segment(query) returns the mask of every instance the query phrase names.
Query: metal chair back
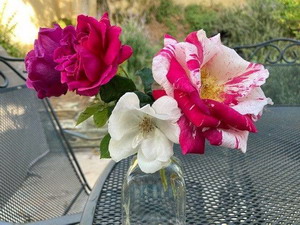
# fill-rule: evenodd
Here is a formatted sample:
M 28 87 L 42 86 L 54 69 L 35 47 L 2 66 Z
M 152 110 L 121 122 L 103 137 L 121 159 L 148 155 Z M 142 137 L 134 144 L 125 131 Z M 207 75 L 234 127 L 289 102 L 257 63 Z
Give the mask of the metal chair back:
M 269 71 L 270 75 L 266 84 L 262 87 L 267 97 L 271 97 L 275 104 L 288 105 L 300 105 L 300 41 L 286 38 L 282 38 L 280 39 L 275 39 L 261 43 L 252 45 L 248 45 L 233 47 L 244 59 L 262 64 L 264 64 Z
M 73 152 L 68 142 L 65 137 L 58 120 L 48 100 L 38 100 L 35 92 L 23 85 L 8 88 L 10 79 L 7 78 L 6 73 L 0 72 L 3 81 L 0 90 L 0 222 L 22 223 L 40 221 L 75 213 L 81 212 L 85 204 L 90 188 L 87 183 Z M 0 61 L 6 65 L 22 79 L 24 79 L 21 72 L 17 71 L 10 63 L 9 58 L 0 57 Z

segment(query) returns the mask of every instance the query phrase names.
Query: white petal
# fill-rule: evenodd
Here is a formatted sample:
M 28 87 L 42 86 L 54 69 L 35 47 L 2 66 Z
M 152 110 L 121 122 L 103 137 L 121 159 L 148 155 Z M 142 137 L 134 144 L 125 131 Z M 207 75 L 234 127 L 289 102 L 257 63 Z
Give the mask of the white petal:
M 219 48 L 219 52 L 210 60 L 205 64 L 205 68 L 208 72 L 209 70 L 209 75 L 213 76 L 218 80 L 220 84 L 224 84 L 225 83 L 230 79 L 237 76 L 237 75 L 241 74 L 245 71 L 249 64 L 246 60 L 242 59 L 234 50 L 223 45 L 222 44 Z
M 113 160 L 117 162 L 128 157 L 129 156 L 134 154 L 137 153 L 137 148 L 133 148 L 133 144 L 132 143 L 134 139 L 138 134 L 139 133 L 131 132 L 130 133 L 126 133 L 126 135 L 124 135 L 122 139 L 118 140 L 112 138 L 109 143 L 109 149 L 110 155 Z
M 166 135 L 168 139 L 174 143 L 178 144 L 179 142 L 180 129 L 178 124 L 176 123 L 178 122 L 171 123 L 173 122 L 162 120 L 157 120 L 159 119 L 155 120 L 155 123 L 158 128 L 162 133 Z
M 171 97 L 167 96 L 163 96 L 157 100 L 152 104 L 152 108 L 155 110 L 156 114 L 162 115 L 166 115 L 168 116 L 167 119 L 172 121 L 175 122 L 180 118 L 181 114 L 181 112 L 176 101 L 176 100 Z M 155 117 L 158 118 L 160 117 Z
M 173 145 L 166 137 L 162 132 L 157 129 L 155 129 L 152 136 L 142 141 L 138 154 L 137 159 L 138 157 L 138 163 L 142 171 L 146 173 L 153 173 L 159 170 L 165 166 L 170 162 L 170 159 L 173 154 Z
M 218 51 L 221 45 L 220 34 L 215 35 L 214 37 L 208 38 L 207 39 L 206 32 L 202 29 L 198 31 L 197 34 L 198 39 L 202 45 L 203 51 L 203 61 L 202 65 L 203 65 L 213 57 Z
M 221 146 L 225 146 L 223 147 L 238 149 L 245 153 L 247 148 L 247 142 L 249 133 L 248 131 L 244 131 L 226 130 L 222 130 L 222 142 Z
M 163 88 L 169 96 L 173 96 L 173 87 L 167 78 L 167 74 L 169 70 L 171 58 L 174 54 L 174 50 L 172 46 L 170 45 L 169 45 L 162 50 L 153 58 L 152 67 L 153 77 L 156 82 L 161 86 L 163 87 Z
M 239 103 L 231 107 L 243 115 L 250 114 L 254 116 L 255 119 L 259 114 L 260 116 L 265 105 L 270 104 L 272 104 L 272 101 L 264 95 L 264 94 L 261 88 L 259 87 L 255 88 L 245 97 L 241 98 L 238 99 Z
M 118 140 L 122 139 L 124 134 L 129 131 L 137 130 L 138 128 L 138 124 L 140 120 L 139 104 L 139 100 L 137 96 L 133 93 L 126 93 L 126 94 L 122 96 L 116 105 L 108 121 L 108 131 L 112 138 L 116 140 Z

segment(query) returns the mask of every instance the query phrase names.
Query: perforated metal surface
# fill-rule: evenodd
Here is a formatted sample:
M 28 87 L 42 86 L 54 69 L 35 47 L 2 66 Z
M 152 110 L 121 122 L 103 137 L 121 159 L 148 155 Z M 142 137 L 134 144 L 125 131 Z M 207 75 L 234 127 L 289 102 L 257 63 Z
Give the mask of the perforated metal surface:
M 19 223 L 30 222 L 42 220 L 82 211 L 87 198 L 87 196 L 71 162 L 63 142 L 55 127 L 51 118 L 42 101 L 36 99 L 34 91 L 24 88 L 22 89 L 2 90 L 0 94 L 0 221 Z
M 248 143 L 248 149 L 246 155 L 235 150 L 214 147 L 207 145 L 207 152 L 203 155 L 188 155 L 182 156 L 176 146 L 176 155 L 183 161 L 187 191 L 187 204 L 186 208 L 187 224 L 212 225 L 273 225 L 277 224 L 294 225 L 300 225 L 300 107 L 269 107 L 265 112 L 263 117 L 258 123 L 259 133 L 250 135 Z M 122 181 L 129 164 L 129 158 L 117 164 L 106 181 L 103 188 L 99 199 L 94 217 L 94 225 L 121 224 L 121 193 Z

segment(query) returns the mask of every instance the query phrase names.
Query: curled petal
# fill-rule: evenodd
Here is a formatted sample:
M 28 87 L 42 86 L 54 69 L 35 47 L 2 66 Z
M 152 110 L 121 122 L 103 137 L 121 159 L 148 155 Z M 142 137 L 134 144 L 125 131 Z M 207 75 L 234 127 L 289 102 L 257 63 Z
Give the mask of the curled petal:
M 247 146 L 247 141 L 249 132 L 247 131 L 233 130 L 234 129 L 229 130 L 217 129 L 211 129 L 209 130 L 204 132 L 205 137 L 207 138 L 211 145 L 223 146 L 224 147 L 236 149 L 240 150 L 244 153 L 246 152 Z
M 207 99 L 205 101 L 209 107 L 213 115 L 232 127 L 241 130 L 246 130 L 251 132 L 255 132 L 257 131 L 255 126 L 252 120 L 248 116 L 240 114 L 240 113 L 226 105 L 222 103 L 213 100 Z
M 270 104 L 272 104 L 272 102 L 270 98 L 266 98 L 261 88 L 259 87 L 255 88 L 246 96 L 246 97 L 238 99 L 239 103 L 238 104 L 233 106 L 232 108 L 239 112 L 241 115 L 251 114 L 253 118 L 257 118 L 258 116 L 262 114 L 263 109 L 265 105 Z
M 153 59 L 152 67 L 153 77 L 156 82 L 161 86 L 163 87 L 163 88 L 169 96 L 173 96 L 173 88 L 172 84 L 168 81 L 167 76 L 169 70 L 171 58 L 172 58 L 173 53 L 171 49 L 172 48 L 168 46 L 159 52 Z
M 176 100 L 168 96 L 163 96 L 157 100 L 152 104 L 152 108 L 155 110 L 156 114 L 160 115 L 166 115 L 168 116 L 168 120 L 173 120 L 171 121 L 177 122 L 177 121 L 181 115 L 180 109 L 178 107 Z
M 117 140 L 113 138 L 112 137 L 109 143 L 109 149 L 110 155 L 113 160 L 117 162 L 130 156 L 136 153 L 137 153 L 137 148 L 134 148 L 133 146 L 133 142 L 134 138 L 138 135 L 138 132 L 128 132 L 119 140 Z
M 175 90 L 174 94 L 174 98 L 177 100 L 178 104 L 182 111 L 185 116 L 197 127 L 216 127 L 220 124 L 220 120 L 205 114 L 201 112 L 201 111 L 198 107 L 189 97 L 186 93 Z

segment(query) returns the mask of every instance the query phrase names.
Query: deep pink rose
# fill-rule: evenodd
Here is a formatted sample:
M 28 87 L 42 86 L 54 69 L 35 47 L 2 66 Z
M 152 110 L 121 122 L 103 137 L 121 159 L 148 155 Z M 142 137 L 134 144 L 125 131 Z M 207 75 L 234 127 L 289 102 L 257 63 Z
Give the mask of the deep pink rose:
M 63 38 L 61 42 L 62 47 L 58 48 L 54 55 L 55 61 L 60 64 L 55 68 L 61 72 L 61 82 L 68 85 L 68 89 L 72 91 L 76 90 L 79 95 L 92 96 L 98 93 L 101 86 L 109 82 L 117 72 L 118 66 L 120 64 L 130 57 L 132 53 L 131 47 L 126 45 L 122 45 L 119 37 L 121 33 L 121 28 L 117 26 L 111 26 L 107 13 L 105 13 L 99 22 L 94 18 L 82 15 L 79 15 L 77 19 L 78 23 L 76 29 L 71 26 L 65 28 L 63 34 Z
M 263 108 L 266 104 L 271 103 L 270 99 L 266 98 L 260 86 L 264 84 L 269 73 L 262 65 L 248 62 L 241 58 L 234 50 L 222 45 L 219 34 L 211 38 L 207 38 L 204 30 L 189 34 L 184 42 L 178 43 L 175 39 L 170 36 L 165 36 L 165 47 L 153 58 L 153 76 L 157 83 L 161 85 L 165 94 L 173 97 L 177 102 L 182 111 L 182 116 L 178 123 L 181 130 L 179 141 L 184 154 L 189 153 L 204 153 L 205 138 L 213 145 L 220 145 L 226 147 L 238 149 L 245 153 L 247 142 L 249 132 L 256 132 L 256 128 L 254 122 L 261 116 Z M 158 90 L 153 93 L 155 98 L 163 95 L 162 90 Z
M 28 73 L 28 77 L 26 83 L 28 88 L 32 88 L 36 90 L 39 98 L 42 98 L 54 96 L 59 96 L 67 92 L 67 85 L 60 82 L 60 72 L 54 69 L 57 64 L 53 60 L 53 53 L 56 48 L 60 46 L 59 43 L 62 37 L 62 30 L 59 25 L 55 25 L 54 28 L 40 28 L 37 41 L 36 39 L 34 45 L 34 50 L 32 50 L 26 55 L 25 62 L 26 69 Z

